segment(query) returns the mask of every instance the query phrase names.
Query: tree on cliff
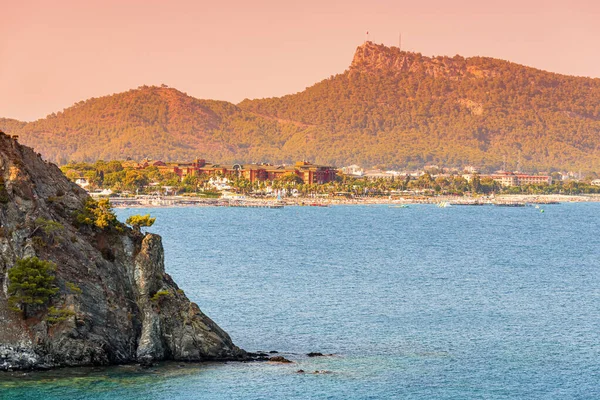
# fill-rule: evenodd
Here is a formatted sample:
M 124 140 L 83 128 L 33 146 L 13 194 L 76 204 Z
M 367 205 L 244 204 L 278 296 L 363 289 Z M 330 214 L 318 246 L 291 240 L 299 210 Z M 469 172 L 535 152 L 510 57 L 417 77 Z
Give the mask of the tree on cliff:
M 74 214 L 76 223 L 82 225 L 96 226 L 101 229 L 108 229 L 113 227 L 118 230 L 121 229 L 121 225 L 113 211 L 112 207 L 108 199 L 101 199 L 97 201 L 91 198 L 88 198 L 82 210 L 78 211 Z
M 139 215 L 134 215 L 130 217 L 126 220 L 126 224 L 130 225 L 134 230 L 136 232 L 140 232 L 142 227 L 149 227 L 153 225 L 156 219 L 157 218 L 151 218 L 149 213 L 143 216 Z
M 23 312 L 23 317 L 27 318 L 27 305 L 42 305 L 46 303 L 52 295 L 56 294 L 59 290 L 53 283 L 55 279 L 53 273 L 56 269 L 56 265 L 49 261 L 41 260 L 36 257 L 18 259 L 15 265 L 8 271 L 9 287 L 8 285 L 9 302 L 10 308 L 16 311 Z

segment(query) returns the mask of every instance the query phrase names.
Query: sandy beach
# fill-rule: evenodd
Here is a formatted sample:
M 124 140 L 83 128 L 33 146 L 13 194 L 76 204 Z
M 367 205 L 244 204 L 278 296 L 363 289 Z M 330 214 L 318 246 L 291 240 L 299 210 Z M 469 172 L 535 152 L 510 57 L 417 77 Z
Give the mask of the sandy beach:
M 280 200 L 273 198 L 257 198 L 249 197 L 241 199 L 208 199 L 190 196 L 172 196 L 149 198 L 145 197 L 111 198 L 111 202 L 115 208 L 153 207 L 219 206 L 230 207 L 277 208 L 274 206 L 324 206 L 347 205 L 374 205 L 431 204 L 466 205 L 499 204 L 539 204 L 577 202 L 600 202 L 600 195 L 567 195 L 561 194 L 539 195 L 528 195 L 520 194 L 515 195 L 481 196 L 476 197 L 464 196 L 406 196 L 400 197 L 396 196 L 362 197 L 351 198 L 337 197 L 285 197 Z

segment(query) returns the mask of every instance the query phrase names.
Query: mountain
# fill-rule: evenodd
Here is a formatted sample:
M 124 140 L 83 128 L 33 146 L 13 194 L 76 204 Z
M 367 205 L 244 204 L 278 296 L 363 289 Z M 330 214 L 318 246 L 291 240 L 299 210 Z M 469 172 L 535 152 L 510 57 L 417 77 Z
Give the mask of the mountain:
M 221 161 L 236 161 L 256 157 L 256 150 L 260 149 L 260 159 L 267 158 L 280 161 L 281 148 L 290 137 L 300 129 L 296 123 L 281 123 L 273 119 L 260 117 L 242 110 L 231 103 L 208 100 L 198 100 L 172 88 L 144 86 L 127 92 L 82 101 L 61 112 L 52 114 L 43 119 L 20 126 L 15 122 L 10 122 L 10 126 L 0 120 L 0 128 L 11 134 L 18 134 L 22 143 L 33 146 L 50 160 L 61 164 L 71 160 L 85 161 L 151 157 L 168 161 L 194 159 L 200 157 Z
M 0 130 L 2 130 L 8 132 L 17 132 L 21 130 L 27 123 L 13 119 L 5 118 L 0 118 Z
M 0 270 L 0 370 L 6 370 L 173 360 L 195 361 L 248 359 L 247 353 L 235 346 L 228 335 L 187 298 L 164 269 L 164 253 L 160 236 L 130 229 L 118 222 L 110 210 L 91 200 L 87 193 L 66 178 L 57 166 L 46 162 L 31 149 L 21 145 L 5 134 L 0 134 Z
M 148 157 L 166 160 L 188 160 L 198 157 L 219 162 L 290 162 L 302 158 L 338 166 L 356 163 L 366 166 L 411 167 L 433 164 L 458 167 L 471 164 L 490 170 L 500 168 L 505 159 L 511 169 L 519 167 L 527 171 L 562 169 L 600 170 L 600 80 L 556 74 L 492 58 L 432 57 L 367 42 L 358 47 L 348 70 L 324 80 L 298 93 L 276 98 L 245 100 L 239 104 L 195 99 L 174 89 L 163 87 L 144 87 L 127 92 L 81 102 L 61 112 L 22 126 L 13 121 L 7 132 L 20 135 L 20 140 L 39 149 L 43 155 L 54 161 L 137 158 Z
M 520 157 L 521 166 L 528 169 L 574 168 L 600 169 L 600 80 L 559 75 L 491 58 L 436 57 L 432 58 L 368 42 L 358 48 L 348 70 L 314 85 L 303 92 L 278 98 L 246 100 L 239 105 L 244 110 L 271 117 L 296 121 L 325 128 L 314 140 L 314 149 L 319 148 L 321 156 L 338 164 L 355 163 L 370 165 L 379 164 L 400 166 L 432 163 L 451 166 L 471 164 L 493 168 L 501 167 L 504 156 L 515 164 Z

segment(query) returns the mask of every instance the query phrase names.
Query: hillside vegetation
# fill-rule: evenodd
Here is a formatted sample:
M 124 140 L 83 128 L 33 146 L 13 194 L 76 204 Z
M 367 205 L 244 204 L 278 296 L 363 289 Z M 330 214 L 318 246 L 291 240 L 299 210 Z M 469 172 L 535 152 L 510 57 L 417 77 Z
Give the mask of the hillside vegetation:
M 63 111 L 20 127 L 14 123 L 9 126 L 0 124 L 0 128 L 11 134 L 19 134 L 22 143 L 32 146 L 50 160 L 63 164 L 69 161 L 85 161 L 121 159 L 140 159 L 147 157 L 168 161 L 179 160 L 189 160 L 199 157 L 222 161 L 232 161 L 255 157 L 251 149 L 260 147 L 261 157 L 277 157 L 279 148 L 290 134 L 297 130 L 294 124 L 284 124 L 246 112 L 227 102 L 196 99 L 172 88 L 144 86 L 128 92 L 82 101 Z
M 323 127 L 322 134 L 314 138 L 313 151 L 318 147 L 321 156 L 338 164 L 353 162 L 369 165 L 379 164 L 400 166 L 411 164 L 416 166 L 428 163 L 456 166 L 471 164 L 492 167 L 500 167 L 505 156 L 514 165 L 520 157 L 523 168 L 542 169 L 577 167 L 599 169 L 600 123 L 600 80 L 558 75 L 499 60 L 487 58 L 440 57 L 432 58 L 368 43 L 358 48 L 350 69 L 344 73 L 323 81 L 297 94 L 282 97 L 241 102 L 240 107 L 248 111 Z
M 338 165 L 359 164 L 366 166 L 417 167 L 427 164 L 450 166 L 476 165 L 488 170 L 500 168 L 505 157 L 512 170 L 520 163 L 521 169 L 532 172 L 560 169 L 581 169 L 585 171 L 600 171 L 600 80 L 555 74 L 492 58 L 429 57 L 367 42 L 358 48 L 348 70 L 314 85 L 299 93 L 278 98 L 245 100 L 237 106 L 226 102 L 195 99 L 174 89 L 163 87 L 143 87 L 127 92 L 81 102 L 61 112 L 25 125 L 13 120 L 0 120 L 0 129 L 20 136 L 22 142 L 33 146 L 54 162 L 85 161 L 149 157 L 166 160 L 188 160 L 198 157 L 221 162 L 290 162 L 305 157 L 315 162 Z

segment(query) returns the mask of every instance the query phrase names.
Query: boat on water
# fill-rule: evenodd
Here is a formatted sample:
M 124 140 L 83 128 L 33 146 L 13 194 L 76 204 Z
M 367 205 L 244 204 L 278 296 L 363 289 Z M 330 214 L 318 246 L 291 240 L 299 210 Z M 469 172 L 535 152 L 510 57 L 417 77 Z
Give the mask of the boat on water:
M 409 208 L 409 206 L 405 204 L 402 204 L 398 205 L 390 205 L 389 208 Z
M 437 202 L 437 207 L 442 208 L 446 208 L 451 207 L 451 204 L 449 202 L 445 201 L 442 202 L 438 203 Z

